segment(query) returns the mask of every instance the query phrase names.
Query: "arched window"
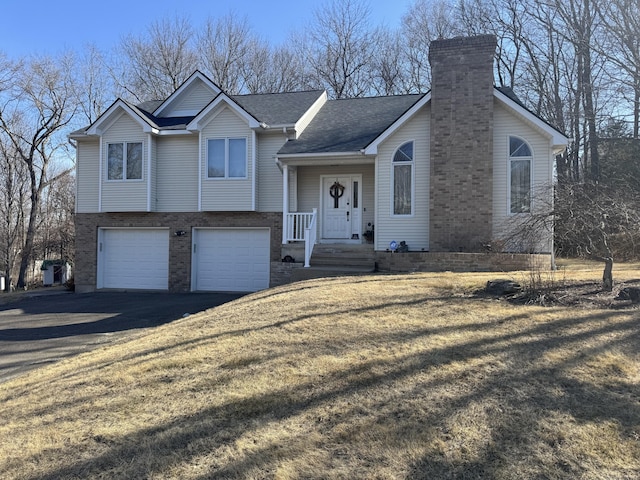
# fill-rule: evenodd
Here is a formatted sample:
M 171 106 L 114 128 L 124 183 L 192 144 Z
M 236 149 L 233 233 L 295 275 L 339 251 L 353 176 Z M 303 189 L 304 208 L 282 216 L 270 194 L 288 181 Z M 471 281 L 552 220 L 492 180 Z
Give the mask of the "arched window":
M 402 144 L 396 151 L 393 158 L 393 215 L 412 215 L 413 181 L 412 183 L 414 160 L 414 143 L 412 141 Z
M 532 152 L 530 146 L 522 139 L 518 137 L 512 136 L 509 139 L 509 170 L 510 174 L 509 191 L 509 212 L 512 214 L 531 212 L 531 183 L 532 161 Z

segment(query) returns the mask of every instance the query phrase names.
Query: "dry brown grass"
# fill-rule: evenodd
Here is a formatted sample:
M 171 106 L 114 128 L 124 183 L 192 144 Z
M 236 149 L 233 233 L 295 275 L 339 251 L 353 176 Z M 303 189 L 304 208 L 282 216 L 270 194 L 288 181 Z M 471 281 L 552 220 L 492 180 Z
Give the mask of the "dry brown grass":
M 514 305 L 504 301 L 468 295 L 496 274 L 417 274 L 402 276 L 374 276 L 310 281 L 260 292 L 107 347 L 35 371 L 0 385 L 0 479 L 108 478 L 332 479 L 355 478 L 630 479 L 640 477 L 640 309 L 605 310 Z

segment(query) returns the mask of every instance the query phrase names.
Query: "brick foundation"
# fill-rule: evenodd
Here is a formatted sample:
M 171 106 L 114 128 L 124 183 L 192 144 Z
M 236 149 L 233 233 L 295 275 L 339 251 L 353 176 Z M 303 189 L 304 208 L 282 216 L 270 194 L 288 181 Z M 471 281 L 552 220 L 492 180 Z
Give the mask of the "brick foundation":
M 74 278 L 77 292 L 95 291 L 97 283 L 97 247 L 98 229 L 107 227 L 128 228 L 160 227 L 167 228 L 172 232 L 169 242 L 169 291 L 188 292 L 191 288 L 191 236 L 192 228 L 222 227 L 269 227 L 271 237 L 270 254 L 272 265 L 280 260 L 280 253 L 282 230 L 282 213 L 232 212 L 191 212 L 189 213 L 122 213 L 76 214 L 76 252 L 74 268 Z M 176 236 L 172 233 L 180 229 L 188 233 L 184 236 Z M 272 277 L 279 278 L 272 273 Z
M 382 252 L 378 251 L 376 255 L 377 271 L 398 273 L 407 272 L 438 272 L 447 271 L 456 272 L 511 271 L 528 270 L 533 267 L 545 270 L 551 269 L 551 254 L 522 254 L 500 253 L 468 253 L 446 252 L 414 252 L 400 253 Z

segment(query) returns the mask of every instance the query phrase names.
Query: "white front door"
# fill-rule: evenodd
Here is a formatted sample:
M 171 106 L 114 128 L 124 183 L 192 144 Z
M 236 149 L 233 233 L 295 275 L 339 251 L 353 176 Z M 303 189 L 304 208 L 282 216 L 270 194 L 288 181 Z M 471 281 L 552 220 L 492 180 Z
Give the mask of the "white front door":
M 361 175 L 347 175 L 343 176 L 330 176 L 322 177 L 321 201 L 322 205 L 322 239 L 331 240 L 359 240 L 361 236 L 361 203 L 362 181 Z

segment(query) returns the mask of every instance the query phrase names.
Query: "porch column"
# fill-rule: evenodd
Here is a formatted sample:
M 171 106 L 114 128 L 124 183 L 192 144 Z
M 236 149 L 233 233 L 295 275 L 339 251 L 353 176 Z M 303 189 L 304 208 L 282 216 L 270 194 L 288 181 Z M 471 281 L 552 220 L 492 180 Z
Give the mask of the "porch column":
M 282 234 L 282 245 L 287 243 L 286 237 L 287 237 L 286 233 L 288 228 L 287 221 L 288 223 L 289 203 L 289 169 L 287 164 L 283 164 L 282 168 L 283 182 L 283 211 Z

